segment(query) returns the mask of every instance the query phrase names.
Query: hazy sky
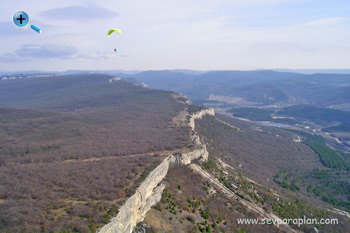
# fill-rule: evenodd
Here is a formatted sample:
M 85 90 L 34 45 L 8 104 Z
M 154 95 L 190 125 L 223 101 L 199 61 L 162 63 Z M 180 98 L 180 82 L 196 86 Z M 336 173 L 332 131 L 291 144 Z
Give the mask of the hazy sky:
M 239 69 L 243 70 L 263 68 L 319 68 L 323 69 L 340 68 L 350 68 L 350 0 L 164 0 L 99 0 L 72 0 L 68 1 L 56 0 L 1 0 L 0 17 L 0 71 L 29 70 L 105 69 L 124 70 L 175 69 L 179 68 L 205 70 Z M 31 17 L 32 24 L 41 28 L 44 33 L 38 34 L 31 29 L 19 30 L 13 26 L 12 17 L 16 10 L 25 10 Z M 107 30 L 114 27 L 122 28 L 123 34 L 107 38 Z M 114 47 L 118 50 L 118 55 L 113 51 Z

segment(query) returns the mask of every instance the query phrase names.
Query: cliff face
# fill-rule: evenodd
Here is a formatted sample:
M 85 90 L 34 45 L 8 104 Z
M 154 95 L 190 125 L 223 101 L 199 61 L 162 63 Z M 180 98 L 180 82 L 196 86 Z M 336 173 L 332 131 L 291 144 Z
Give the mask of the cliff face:
M 149 174 L 136 191 L 134 195 L 130 197 L 122 207 L 121 207 L 117 216 L 111 219 L 110 223 L 104 226 L 100 229 L 99 233 L 126 232 L 131 233 L 135 227 L 137 223 L 143 220 L 148 210 L 160 201 L 163 190 L 165 186 L 161 182 L 166 176 L 170 166 L 173 164 L 182 164 L 186 165 L 191 163 L 193 160 L 200 159 L 206 161 L 208 158 L 208 153 L 205 145 L 202 144 L 198 136 L 195 132 L 192 132 L 191 138 L 195 144 L 195 148 L 191 151 L 186 152 L 181 154 L 177 153 L 169 156 Z M 214 115 L 214 109 L 206 109 L 192 115 L 190 119 L 190 125 L 194 130 L 194 120 L 198 119 L 207 114 Z
M 192 129 L 193 131 L 195 128 L 195 119 L 200 119 L 205 115 L 209 115 L 214 116 L 215 114 L 214 109 L 210 108 L 208 109 L 204 109 L 196 113 L 191 116 L 189 125 Z
M 190 164 L 193 160 L 200 159 L 204 161 L 207 161 L 209 155 L 205 145 L 201 145 L 201 146 L 187 153 L 180 154 L 174 155 L 169 156 L 168 158 L 171 164 L 181 164 L 186 165 Z
M 157 186 L 163 179 L 166 175 L 168 171 L 169 165 L 169 157 L 168 157 L 150 173 L 140 186 L 136 191 L 134 195 L 129 198 L 126 202 L 120 209 L 118 215 L 112 219 L 110 223 L 104 226 L 99 232 L 105 233 L 106 232 L 132 232 L 132 231 L 138 222 L 143 220 L 143 218 L 149 209 L 155 204 L 160 201 L 162 192 L 164 188 L 164 185 Z

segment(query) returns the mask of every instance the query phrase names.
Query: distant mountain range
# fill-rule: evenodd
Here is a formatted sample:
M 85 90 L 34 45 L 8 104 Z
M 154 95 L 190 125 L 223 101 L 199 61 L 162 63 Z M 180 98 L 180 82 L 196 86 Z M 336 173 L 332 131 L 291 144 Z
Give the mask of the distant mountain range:
M 228 97 L 238 97 L 243 99 L 247 102 L 252 102 L 260 106 L 276 104 L 288 105 L 303 104 L 310 104 L 322 107 L 327 107 L 331 106 L 337 108 L 338 105 L 345 110 L 349 108 L 350 101 L 350 74 L 305 74 L 286 72 L 279 72 L 267 70 L 251 71 L 211 71 L 201 74 L 192 74 L 175 71 L 146 71 L 130 75 L 130 74 L 119 73 L 118 76 L 123 77 L 133 77 L 143 82 L 152 88 L 168 90 L 183 93 L 196 103 L 202 103 L 210 98 L 211 95 L 218 95 Z
M 274 71 L 283 72 L 292 72 L 306 74 L 314 74 L 318 73 L 331 74 L 350 74 L 350 69 L 274 69 Z
M 96 74 L 101 73 L 139 81 L 147 85 L 151 88 L 169 90 L 185 94 L 195 103 L 203 104 L 208 101 L 212 100 L 211 96 L 220 96 L 219 99 L 236 98 L 241 98 L 244 104 L 256 106 L 262 106 L 275 105 L 283 107 L 298 104 L 309 104 L 321 107 L 328 107 L 346 110 L 350 110 L 350 74 L 339 74 L 350 72 L 350 70 L 296 70 L 296 72 L 279 72 L 271 70 L 241 71 L 200 71 L 177 69 L 179 70 L 145 71 L 136 70 L 132 71 L 112 70 L 106 71 L 90 70 L 92 71 L 70 70 L 63 72 L 51 72 L 51 74 L 59 74 L 64 75 L 71 74 Z M 26 74 L 48 74 L 48 72 L 34 71 L 30 71 Z M 11 75 L 17 75 L 7 73 L 5 74 L 0 72 L 1 78 Z M 26 72 L 15 72 L 20 76 Z M 324 73 L 305 74 L 319 71 Z
M 71 74 L 94 73 L 113 74 L 117 73 L 132 74 L 143 72 L 145 70 L 77 70 L 55 71 L 48 71 L 34 70 L 31 70 L 27 71 L 0 71 L 0 75 L 19 74 L 23 74 L 46 73 L 50 73 Z M 350 74 L 350 69 L 270 69 L 277 72 L 288 72 L 306 74 L 314 74 L 318 73 L 329 74 Z M 190 74 L 197 75 L 206 73 L 212 71 L 217 71 L 215 70 L 201 70 L 181 69 L 173 69 L 175 70 L 170 70 L 168 71 L 179 72 L 186 74 Z M 264 69 L 258 69 L 254 71 L 262 71 L 266 69 Z M 166 71 L 164 70 L 158 70 L 161 71 Z

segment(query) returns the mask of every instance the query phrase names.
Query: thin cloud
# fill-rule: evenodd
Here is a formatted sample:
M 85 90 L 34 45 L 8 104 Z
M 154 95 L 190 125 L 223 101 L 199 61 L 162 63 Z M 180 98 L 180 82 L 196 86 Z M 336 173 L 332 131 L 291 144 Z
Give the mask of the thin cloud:
M 324 18 L 307 22 L 302 25 L 305 26 L 316 26 L 320 27 L 325 26 L 329 26 L 338 24 L 347 20 L 347 18 L 339 17 L 327 17 L 329 18 Z
M 85 21 L 95 19 L 107 19 L 111 18 L 116 17 L 119 15 L 117 12 L 101 7 L 95 6 L 70 6 L 68 7 L 59 8 L 43 11 L 40 14 L 40 15 L 47 18 L 52 19 L 64 20 Z
M 128 55 L 124 54 L 120 54 L 113 52 L 97 52 L 93 54 L 83 55 L 79 55 L 78 58 L 85 59 L 94 59 L 98 60 L 107 59 L 116 59 L 117 57 L 126 58 L 131 57 Z
M 12 21 L 2 21 L 4 22 L 0 22 L 0 26 L 1 36 L 18 36 L 23 35 L 23 34 L 22 30 L 17 29 L 14 25 Z
M 52 58 L 67 60 L 76 59 L 91 60 L 95 60 L 114 59 L 118 57 L 130 57 L 126 55 L 120 55 L 114 52 L 98 52 L 91 54 L 78 54 L 78 49 L 72 46 L 68 46 L 63 44 L 45 44 L 41 45 L 35 44 L 25 44 L 18 49 L 13 53 L 6 53 L 0 56 L 0 62 L 5 63 L 29 62 L 35 59 L 54 59 Z
M 116 53 L 102 52 L 97 52 L 93 54 L 84 55 L 80 55 L 79 58 L 86 59 L 107 59 L 116 58 L 117 56 L 117 54 Z
M 28 61 L 32 59 L 47 59 L 51 58 L 68 59 L 72 59 L 76 57 L 78 52 L 78 49 L 74 47 L 61 44 L 45 44 L 41 45 L 33 44 L 26 44 L 23 45 L 13 53 L 7 53 L 0 56 L 0 62 L 6 62 L 10 63 L 13 62 L 23 62 Z
M 258 43 L 251 45 L 251 48 L 255 50 L 262 50 L 266 51 L 279 50 L 300 50 L 305 49 L 305 46 L 303 44 L 296 42 L 265 42 L 263 43 Z
M 10 37 L 17 36 L 21 36 L 25 35 L 26 37 L 37 38 L 38 34 L 29 28 L 26 30 L 17 29 L 12 21 L 3 21 L 1 22 L 0 23 L 0 27 L 1 37 L 7 36 Z M 34 24 L 45 31 L 45 32 L 54 30 L 55 28 L 54 26 L 47 24 L 41 22 L 36 20 Z

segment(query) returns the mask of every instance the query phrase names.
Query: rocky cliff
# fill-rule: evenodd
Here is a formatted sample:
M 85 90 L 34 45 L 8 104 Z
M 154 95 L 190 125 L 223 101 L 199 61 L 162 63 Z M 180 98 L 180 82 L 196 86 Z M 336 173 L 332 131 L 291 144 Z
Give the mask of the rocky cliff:
M 206 109 L 204 109 L 198 112 L 193 114 L 190 119 L 189 125 L 192 129 L 193 131 L 195 128 L 195 121 L 196 119 L 200 119 L 205 115 L 209 115 L 214 116 L 215 114 L 214 109 L 210 108 Z
M 135 194 L 128 199 L 125 204 L 121 207 L 117 216 L 111 219 L 110 223 L 102 227 L 99 232 L 102 233 L 112 233 L 126 232 L 131 233 L 135 227 L 137 223 L 143 220 L 148 210 L 150 210 L 152 206 L 156 204 L 160 201 L 163 190 L 165 186 L 161 182 L 166 176 L 170 166 L 174 164 L 182 164 L 186 165 L 191 163 L 193 160 L 200 159 L 206 161 L 208 158 L 208 153 L 205 145 L 201 143 L 200 139 L 196 133 L 193 130 L 190 135 L 195 148 L 190 151 L 186 151 L 183 153 L 175 153 L 169 156 L 149 174 L 136 191 Z M 195 119 L 199 119 L 206 114 L 213 115 L 215 114 L 213 109 L 204 109 L 190 116 L 189 126 L 194 130 L 195 126 Z

